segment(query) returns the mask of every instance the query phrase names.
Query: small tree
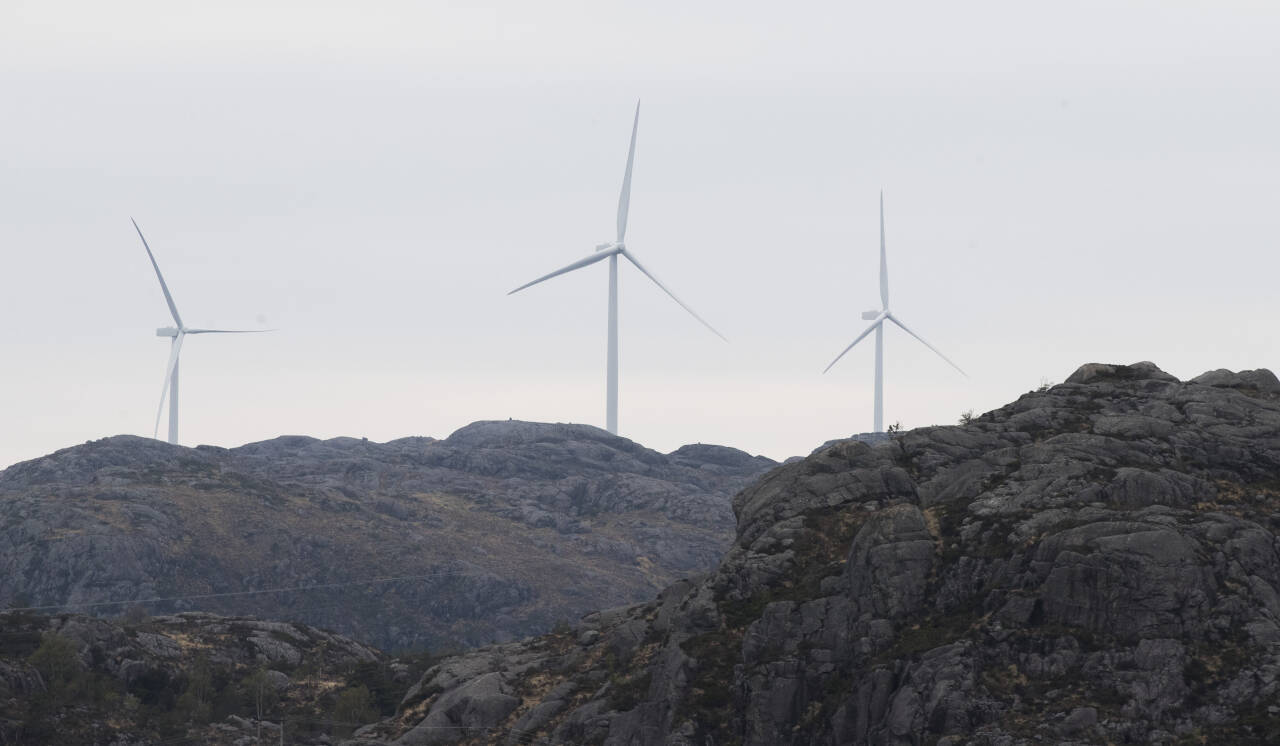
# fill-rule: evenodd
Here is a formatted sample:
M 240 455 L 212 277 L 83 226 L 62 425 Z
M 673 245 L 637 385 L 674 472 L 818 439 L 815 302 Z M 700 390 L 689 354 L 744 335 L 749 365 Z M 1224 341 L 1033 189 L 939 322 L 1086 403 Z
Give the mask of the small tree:
M 80 667 L 76 646 L 72 641 L 56 633 L 47 632 L 42 635 L 42 643 L 28 658 L 27 662 L 39 672 L 50 692 L 60 692 L 75 679 Z
M 962 413 L 959 420 L 959 425 L 967 425 L 971 423 L 974 417 L 973 410 L 969 409 Z
M 211 716 L 211 704 L 213 693 L 212 671 L 207 656 L 203 651 L 196 654 L 187 675 L 187 683 L 184 691 L 177 701 L 177 708 L 188 721 L 199 723 L 208 722 Z
M 371 693 L 368 688 L 363 684 L 356 687 L 349 687 L 343 690 L 338 696 L 334 711 L 334 720 L 344 723 L 368 723 L 377 719 L 380 715 L 372 705 Z
M 122 622 L 127 626 L 137 626 L 147 621 L 149 617 L 145 607 L 139 604 L 136 604 L 129 607 L 122 616 Z
M 279 696 L 274 686 L 267 675 L 267 670 L 265 666 L 259 666 L 241 681 L 241 688 L 244 693 L 256 720 L 262 720 L 268 712 L 279 703 Z

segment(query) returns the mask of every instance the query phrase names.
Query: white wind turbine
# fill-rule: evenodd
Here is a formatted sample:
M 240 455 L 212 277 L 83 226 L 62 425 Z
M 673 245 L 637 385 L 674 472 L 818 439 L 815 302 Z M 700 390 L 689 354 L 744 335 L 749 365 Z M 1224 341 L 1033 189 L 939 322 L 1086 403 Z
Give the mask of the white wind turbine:
M 616 241 L 597 245 L 595 253 L 589 256 L 510 291 L 509 295 L 549 279 L 609 258 L 609 269 L 606 430 L 612 434 L 617 434 L 618 388 L 618 292 L 617 278 L 618 257 L 623 256 L 696 319 L 722 339 L 722 335 L 668 289 L 639 262 L 624 242 L 629 208 L 630 188 L 638 124 L 639 101 L 636 108 L 626 166 L 618 205 Z
M 161 416 L 164 410 L 166 395 L 170 398 L 168 442 L 176 445 L 178 441 L 178 411 L 179 375 L 178 364 L 180 351 L 184 337 L 189 334 L 222 333 L 256 333 L 272 330 L 229 330 L 189 328 L 184 325 L 156 261 L 137 223 L 131 219 L 143 243 L 155 271 L 171 314 L 177 327 L 163 327 L 156 330 L 157 336 L 171 337 L 171 350 L 164 381 L 153 437 L 157 437 Z
M 882 303 L 882 310 L 863 311 L 862 318 L 873 322 L 841 352 L 823 372 L 827 372 L 851 349 L 874 330 L 876 335 L 875 342 L 874 432 L 883 432 L 883 324 L 887 320 L 892 322 L 931 350 L 963 375 L 967 376 L 962 369 L 896 318 L 889 309 L 889 300 L 884 227 L 883 192 L 880 196 L 880 292 Z

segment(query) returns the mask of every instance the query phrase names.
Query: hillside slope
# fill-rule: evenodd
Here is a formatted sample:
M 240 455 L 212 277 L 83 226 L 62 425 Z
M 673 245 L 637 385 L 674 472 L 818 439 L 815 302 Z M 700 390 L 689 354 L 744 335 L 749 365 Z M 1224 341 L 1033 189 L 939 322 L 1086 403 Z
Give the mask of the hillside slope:
M 145 605 L 151 614 L 198 610 L 301 622 L 337 631 L 390 650 L 468 646 L 512 639 L 542 631 L 594 609 L 647 599 L 676 578 L 713 568 L 732 539 L 731 496 L 775 463 L 720 446 L 692 445 L 664 455 L 590 426 L 508 422 L 475 422 L 442 441 L 417 437 L 380 444 L 359 440 L 285 437 L 232 449 L 180 447 L 123 435 L 70 448 L 0 471 L 0 606 L 40 607 L 118 615 L 135 599 L 177 599 Z
M 576 629 L 460 655 L 427 671 L 395 716 L 364 732 L 364 743 L 564 743 L 720 745 L 817 744 L 1278 743 L 1280 736 L 1280 384 L 1269 371 L 1213 372 L 1184 383 L 1146 362 L 1131 366 L 1085 365 L 1059 386 L 1029 394 L 962 427 L 924 427 L 874 446 L 850 440 L 776 470 L 734 498 L 738 538 L 715 572 L 669 586 L 655 602 L 588 615 Z

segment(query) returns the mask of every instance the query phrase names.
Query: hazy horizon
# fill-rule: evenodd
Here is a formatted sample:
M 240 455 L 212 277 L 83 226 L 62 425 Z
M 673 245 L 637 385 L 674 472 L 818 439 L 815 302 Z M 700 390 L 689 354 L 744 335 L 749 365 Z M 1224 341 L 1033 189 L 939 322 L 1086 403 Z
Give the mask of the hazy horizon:
M 606 268 L 596 265 L 507 297 L 508 290 L 586 255 L 612 235 L 634 103 L 642 99 L 627 243 L 668 287 L 731 340 L 725 345 L 629 267 L 620 272 L 620 435 L 665 453 L 687 442 L 718 443 L 779 460 L 871 428 L 873 346 L 865 340 L 825 376 L 820 371 L 866 326 L 859 313 L 878 306 L 878 193 L 883 189 L 893 312 L 970 374 L 966 379 L 896 328 L 885 332 L 885 424 L 954 424 L 964 411 L 985 412 L 1089 362 L 1151 362 L 1184 380 L 1209 370 L 1280 367 L 1274 278 L 1280 274 L 1280 53 L 1280 7 L 1242 1 L 1208 6 L 1092 2 L 1049 8 L 1006 2 L 888 6 L 652 3 L 638 9 L 582 3 L 386 3 L 373 7 L 276 1 L 200 7 L 162 3 L 15 2 L 0 10 L 0 91 L 10 103 L 4 156 L 0 344 L 6 364 L 0 398 L 0 467 L 111 434 L 151 435 L 169 346 L 153 330 L 172 323 L 130 216 L 142 227 L 188 326 L 279 329 L 274 334 L 189 337 L 182 353 L 181 443 L 235 446 L 287 434 L 388 440 L 417 434 L 441 438 L 472 421 L 509 419 L 604 425 Z

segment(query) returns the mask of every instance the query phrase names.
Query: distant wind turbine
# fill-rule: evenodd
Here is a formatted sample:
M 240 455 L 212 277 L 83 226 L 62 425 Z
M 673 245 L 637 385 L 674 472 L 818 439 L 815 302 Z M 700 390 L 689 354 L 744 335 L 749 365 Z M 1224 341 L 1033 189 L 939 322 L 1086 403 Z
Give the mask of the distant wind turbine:
M 892 322 L 927 347 L 967 378 L 966 373 L 939 351 L 914 332 L 909 329 L 889 311 L 889 298 L 884 227 L 883 192 L 880 197 L 880 292 L 882 303 L 882 309 L 862 312 L 862 318 L 873 322 L 841 352 L 823 372 L 827 372 L 850 350 L 874 330 L 875 340 L 874 432 L 883 432 L 883 324 L 887 320 Z
M 179 375 L 178 364 L 180 351 L 184 337 L 189 334 L 222 333 L 256 333 L 272 330 L 229 330 L 188 328 L 184 325 L 171 295 L 152 252 L 135 220 L 131 219 L 143 243 L 155 271 L 171 314 L 177 326 L 156 329 L 156 336 L 171 337 L 171 350 L 164 381 L 153 437 L 157 437 L 161 416 L 164 410 L 166 395 L 170 398 L 168 442 L 176 445 L 178 441 L 178 411 Z
M 618 387 L 618 302 L 617 277 L 618 257 L 623 256 L 691 315 L 719 337 L 725 339 L 722 335 L 668 289 L 640 263 L 624 242 L 627 224 L 630 195 L 630 189 L 640 105 L 637 101 L 630 144 L 618 206 L 616 241 L 597 245 L 596 253 L 510 291 L 510 295 L 554 277 L 573 271 L 605 259 L 609 259 L 609 271 L 606 430 L 617 435 Z

